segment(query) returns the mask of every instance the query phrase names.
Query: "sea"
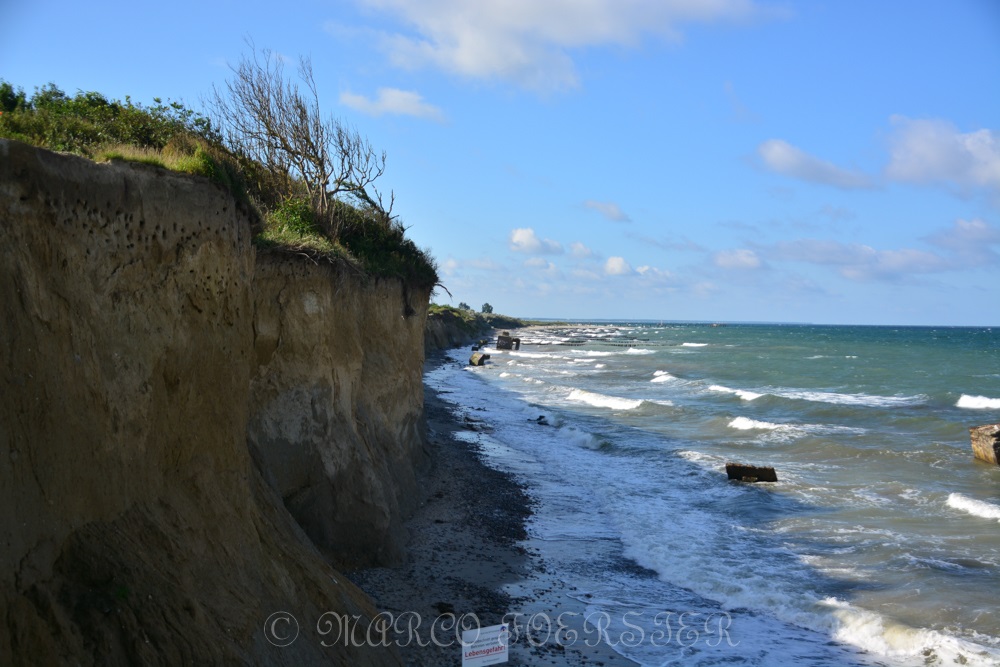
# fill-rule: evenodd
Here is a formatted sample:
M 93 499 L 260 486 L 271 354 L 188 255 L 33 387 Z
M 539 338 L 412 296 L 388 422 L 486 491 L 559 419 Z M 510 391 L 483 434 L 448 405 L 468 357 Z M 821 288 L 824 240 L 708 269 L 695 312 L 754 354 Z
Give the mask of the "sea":
M 528 538 L 551 576 L 572 584 L 569 595 L 585 606 L 589 630 L 620 654 L 642 665 L 1000 665 L 1000 467 L 973 460 L 969 427 L 1000 422 L 1000 328 L 981 328 L 622 322 L 575 322 L 516 329 L 520 350 L 482 349 L 491 357 L 482 367 L 469 366 L 469 348 L 450 350 L 450 361 L 427 372 L 426 380 L 470 427 L 458 435 L 478 448 L 489 465 L 508 471 L 523 483 L 534 504 Z M 729 481 L 724 467 L 730 462 L 775 468 L 777 483 Z M 582 641 L 584 637 L 547 633 L 561 624 L 549 617 L 544 641 Z

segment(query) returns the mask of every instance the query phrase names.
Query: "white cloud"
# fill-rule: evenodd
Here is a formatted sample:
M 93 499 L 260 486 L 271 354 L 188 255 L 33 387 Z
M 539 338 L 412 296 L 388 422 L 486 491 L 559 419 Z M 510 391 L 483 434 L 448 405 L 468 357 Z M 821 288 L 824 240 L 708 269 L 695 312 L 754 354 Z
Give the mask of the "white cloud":
M 509 239 L 509 246 L 512 251 L 528 254 L 560 254 L 564 251 L 560 243 L 550 239 L 539 239 L 532 228 L 518 228 L 511 231 Z
M 831 163 L 815 157 L 780 139 L 769 139 L 758 146 L 758 154 L 766 167 L 781 174 L 802 180 L 847 189 L 869 188 L 873 185 L 870 178 L 864 174 L 843 169 Z
M 571 256 L 582 259 L 590 258 L 595 256 L 595 252 L 581 242 L 573 242 L 569 247 Z
M 618 204 L 611 202 L 603 202 L 592 200 L 588 200 L 584 202 L 584 206 L 588 208 L 596 211 L 609 220 L 616 222 L 631 222 L 630 217 L 622 211 Z
M 546 274 L 554 276 L 559 274 L 559 270 L 554 263 L 542 257 L 531 257 L 523 262 L 523 266 Z
M 669 271 L 646 265 L 637 267 L 635 271 L 641 278 L 644 285 L 650 287 L 669 288 L 679 286 L 682 282 L 679 278 Z
M 915 120 L 900 116 L 894 116 L 890 119 L 894 129 L 889 141 L 890 161 L 886 169 L 886 175 L 893 180 L 917 183 L 944 183 L 956 185 L 960 188 L 983 187 L 1000 191 L 1000 133 L 985 129 L 962 134 L 951 123 L 941 120 Z
M 727 250 L 716 253 L 713 260 L 716 266 L 725 269 L 750 270 L 758 269 L 762 267 L 762 263 L 760 259 L 754 251 L 749 249 L 734 249 L 732 250 Z
M 370 116 L 393 115 L 406 115 L 443 122 L 445 117 L 439 108 L 425 102 L 420 94 L 412 91 L 406 91 L 393 88 L 378 88 L 376 99 L 372 100 L 364 96 L 345 91 L 341 93 L 339 99 L 342 104 Z
M 605 262 L 604 271 L 606 275 L 628 275 L 634 272 L 631 266 L 623 257 L 617 256 L 612 256 Z
M 385 35 L 383 45 L 393 63 L 406 68 L 430 66 L 471 78 L 494 78 L 512 81 L 524 87 L 539 90 L 571 89 L 579 84 L 579 76 L 571 56 L 572 51 L 589 47 L 614 46 L 637 47 L 647 35 L 673 41 L 681 41 L 680 25 L 697 22 L 743 21 L 778 12 L 759 7 L 750 0 L 523 0 L 356 0 L 363 6 L 392 14 L 408 25 L 413 33 Z

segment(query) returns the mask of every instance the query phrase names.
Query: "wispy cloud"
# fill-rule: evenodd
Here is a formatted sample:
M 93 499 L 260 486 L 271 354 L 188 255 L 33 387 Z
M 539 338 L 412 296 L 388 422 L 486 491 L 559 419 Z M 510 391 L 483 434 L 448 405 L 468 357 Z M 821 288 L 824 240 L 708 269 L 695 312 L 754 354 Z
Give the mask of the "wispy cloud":
M 596 253 L 591 249 L 581 242 L 572 242 L 569 247 L 569 252 L 571 256 L 580 259 L 587 259 L 595 257 Z
M 664 250 L 673 251 L 702 252 L 707 252 L 705 247 L 685 237 L 675 239 L 668 237 L 657 238 L 641 235 L 626 233 L 625 235 L 640 241 L 645 244 L 660 248 Z
M 1000 267 L 1000 228 L 991 225 L 980 219 L 967 220 L 959 219 L 949 229 L 930 235 L 926 240 L 933 245 L 954 254 L 956 263 L 966 268 L 985 266 Z
M 506 270 L 505 267 L 488 257 L 459 260 L 454 258 L 449 258 L 440 264 L 443 275 L 452 276 L 464 269 L 471 269 L 479 271 L 497 272 Z
M 725 81 L 723 86 L 725 94 L 730 105 L 733 119 L 738 122 L 749 123 L 754 123 L 759 121 L 759 117 L 746 106 L 736 91 L 735 87 L 731 81 Z
M 559 242 L 549 239 L 540 239 L 536 234 L 532 228 L 516 228 L 510 233 L 509 240 L 509 247 L 511 251 L 528 254 L 562 254 L 563 248 Z
M 852 220 L 857 216 L 852 210 L 839 206 L 834 206 L 829 204 L 825 204 L 819 209 L 819 214 L 834 222 L 847 221 Z
M 777 15 L 777 11 L 759 6 L 752 0 L 731 0 L 650 2 L 646 0 L 495 0 L 356 0 L 363 6 L 394 15 L 413 32 L 384 35 L 382 44 L 392 63 L 407 68 L 430 66 L 470 78 L 507 80 L 526 88 L 547 91 L 573 88 L 579 85 L 579 75 L 571 55 L 576 50 L 591 47 L 614 46 L 637 47 L 648 36 L 679 43 L 683 38 L 681 26 L 688 24 L 744 21 Z
M 593 200 L 588 200 L 583 203 L 586 208 L 596 211 L 609 220 L 616 222 L 630 222 L 631 218 L 621 209 L 619 205 L 613 202 L 604 202 Z
M 759 145 L 757 152 L 765 167 L 778 173 L 794 178 L 844 189 L 861 189 L 873 187 L 872 180 L 863 173 L 847 170 L 809 154 L 794 146 L 780 139 L 770 139 Z
M 754 270 L 762 268 L 764 265 L 760 258 L 753 250 L 743 248 L 720 251 L 713 256 L 713 262 L 717 267 L 725 269 L 746 270 Z
M 560 275 L 560 271 L 554 263 L 542 257 L 536 256 L 526 259 L 523 263 L 524 267 L 552 277 L 556 277 Z
M 635 272 L 643 281 L 646 285 L 660 287 L 675 287 L 681 285 L 683 281 L 677 276 L 669 271 L 646 265 L 636 267 Z
M 421 95 L 413 91 L 406 91 L 394 88 L 379 88 L 376 97 L 372 99 L 347 91 L 342 92 L 339 97 L 340 103 L 370 116 L 395 115 L 404 115 L 433 120 L 437 122 L 444 122 L 444 115 L 441 109 L 424 101 Z
M 895 250 L 876 250 L 866 246 L 857 249 L 859 252 L 858 261 L 841 267 L 839 272 L 846 278 L 859 281 L 881 280 L 896 281 L 913 275 L 939 272 L 955 268 L 944 258 L 931 252 L 910 248 Z
M 818 239 L 798 239 L 755 248 L 756 253 L 776 262 L 783 261 L 800 262 L 833 268 L 843 277 L 856 281 L 903 281 L 918 275 L 964 270 L 972 268 L 1000 266 L 1000 229 L 979 219 L 967 220 L 959 219 L 949 228 L 930 235 L 925 240 L 938 251 L 915 248 L 879 249 L 864 244 Z
M 890 161 L 885 171 L 888 178 L 898 181 L 918 183 L 939 183 L 955 186 L 962 190 L 981 187 L 1000 193 L 1000 133 L 987 129 L 966 133 L 960 133 L 952 123 L 942 120 L 916 120 L 901 116 L 892 116 L 893 131 L 889 143 Z

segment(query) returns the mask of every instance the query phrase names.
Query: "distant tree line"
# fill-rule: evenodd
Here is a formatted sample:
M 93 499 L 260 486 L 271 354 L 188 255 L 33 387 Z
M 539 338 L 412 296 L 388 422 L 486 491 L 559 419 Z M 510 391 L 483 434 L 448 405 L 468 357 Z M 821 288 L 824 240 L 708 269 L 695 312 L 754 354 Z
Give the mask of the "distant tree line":
M 488 302 L 483 304 L 481 308 L 480 312 L 486 314 L 490 314 L 494 312 L 493 308 Z M 460 310 L 467 310 L 471 311 L 473 309 L 465 302 L 460 302 L 457 307 Z

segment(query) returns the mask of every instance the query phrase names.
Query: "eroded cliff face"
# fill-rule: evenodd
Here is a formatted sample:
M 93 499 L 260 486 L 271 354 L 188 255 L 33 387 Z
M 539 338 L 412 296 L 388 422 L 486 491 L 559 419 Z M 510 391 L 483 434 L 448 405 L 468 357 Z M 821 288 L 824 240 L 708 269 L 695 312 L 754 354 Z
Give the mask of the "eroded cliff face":
M 256 372 L 253 377 L 249 438 L 252 451 L 290 511 L 314 542 L 336 562 L 351 566 L 394 563 L 401 557 L 404 538 L 402 523 L 415 488 L 415 467 L 424 461 L 423 414 L 423 334 L 429 291 L 410 292 L 395 280 L 370 280 L 328 264 L 313 264 L 274 254 L 257 258 L 254 333 Z
M 153 168 L 91 162 L 0 140 L 0 526 L 0 664 L 178 664 L 182 662 L 276 664 L 395 664 L 391 651 L 342 641 L 334 648 L 322 647 L 315 623 L 327 610 L 370 618 L 374 611 L 368 598 L 332 568 L 304 533 L 314 537 L 322 549 L 347 561 L 381 560 L 391 555 L 407 489 L 413 485 L 411 458 L 419 456 L 421 330 L 427 294 L 404 295 L 399 282 L 345 279 L 333 269 L 275 259 L 257 263 L 250 242 L 250 220 L 225 191 L 206 181 Z M 296 615 L 301 634 L 288 648 L 275 647 L 263 634 L 265 619 L 280 609 Z M 406 302 L 417 312 L 403 318 Z M 285 508 L 301 519 L 305 533 Z

